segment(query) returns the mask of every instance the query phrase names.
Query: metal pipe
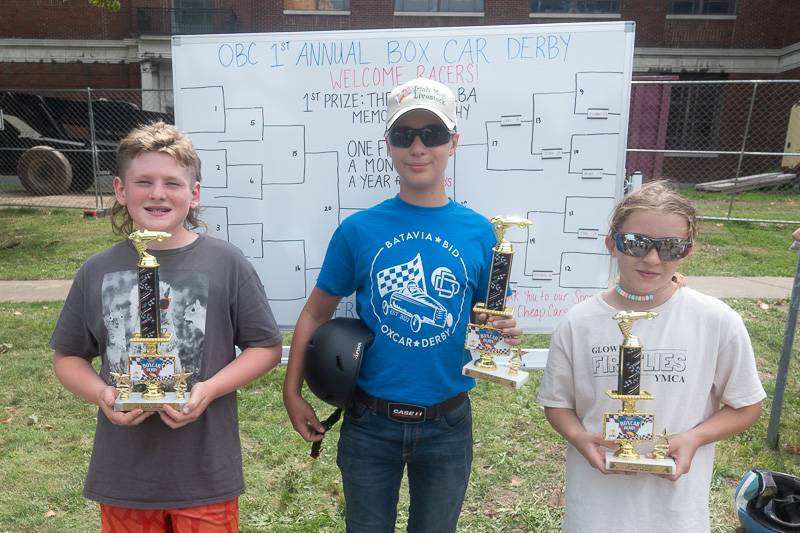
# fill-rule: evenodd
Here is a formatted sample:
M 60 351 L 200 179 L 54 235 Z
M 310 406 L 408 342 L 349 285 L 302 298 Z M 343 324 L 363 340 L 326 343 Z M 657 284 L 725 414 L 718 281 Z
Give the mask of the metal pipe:
M 96 210 L 103 210 L 102 199 L 99 191 L 99 187 L 97 182 L 97 178 L 99 171 L 98 148 L 97 147 L 95 126 L 92 101 L 92 89 L 87 87 L 88 101 L 88 108 L 91 152 L 92 158 L 92 179 L 94 186 L 95 200 Z
M 627 148 L 626 152 L 657 153 L 682 155 L 689 157 L 696 155 L 737 155 L 741 154 L 746 155 L 771 156 L 796 156 L 800 155 L 800 152 L 756 152 L 724 151 L 700 150 L 677 150 L 657 149 L 635 148 Z
M 788 220 L 761 219 L 759 218 L 735 218 L 729 217 L 707 216 L 697 216 L 698 219 L 707 220 L 718 220 L 730 222 L 743 222 L 764 223 L 785 224 L 789 224 L 793 225 L 800 224 L 800 221 Z
M 754 82 L 749 108 L 744 132 L 743 135 L 741 148 L 738 160 L 736 172 L 734 180 L 734 184 L 736 184 L 741 174 L 741 168 L 749 132 L 753 109 L 759 82 Z M 730 217 L 735 196 L 735 194 L 731 193 L 728 211 L 728 217 Z
M 697 219 L 704 220 L 722 220 L 726 222 L 759 222 L 765 224 L 800 224 L 800 220 L 772 220 L 768 218 L 743 218 L 721 217 L 715 217 L 703 215 L 698 215 Z
M 777 450 L 779 438 L 779 424 L 782 410 L 784 393 L 785 389 L 797 321 L 798 309 L 800 302 L 800 253 L 798 253 L 798 260 L 784 335 L 783 344 L 779 362 L 774 394 L 768 429 L 767 439 L 769 447 Z
M 776 83 L 799 84 L 800 80 L 632 80 L 630 84 L 637 85 L 694 85 L 717 84 L 725 85 L 738 84 L 763 83 L 771 84 Z

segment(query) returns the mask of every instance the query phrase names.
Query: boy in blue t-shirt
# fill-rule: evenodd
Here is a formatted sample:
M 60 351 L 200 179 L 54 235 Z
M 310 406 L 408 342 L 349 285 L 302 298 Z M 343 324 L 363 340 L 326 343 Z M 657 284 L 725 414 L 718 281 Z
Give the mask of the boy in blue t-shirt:
M 356 291 L 357 312 L 376 336 L 364 359 L 357 382 L 354 406 L 346 413 L 339 441 L 337 462 L 342 472 L 348 532 L 394 532 L 398 499 L 403 470 L 407 466 L 410 492 L 408 531 L 455 531 L 469 477 L 472 458 L 472 422 L 468 392 L 475 380 L 462 375 L 462 367 L 470 358 L 463 344 L 472 306 L 485 294 L 495 236 L 488 219 L 446 197 L 444 175 L 448 160 L 455 152 L 458 141 L 454 94 L 444 85 L 421 77 L 395 88 L 388 97 L 386 138 L 390 155 L 401 180 L 399 195 L 345 219 L 332 237 L 316 285 L 298 319 L 293 338 L 284 389 L 284 402 L 295 430 L 307 441 L 319 441 L 326 431 L 300 393 L 304 374 L 304 350 L 312 333 L 333 314 L 340 299 Z M 513 319 L 490 318 L 494 326 L 502 328 L 510 344 L 518 344 L 521 331 Z

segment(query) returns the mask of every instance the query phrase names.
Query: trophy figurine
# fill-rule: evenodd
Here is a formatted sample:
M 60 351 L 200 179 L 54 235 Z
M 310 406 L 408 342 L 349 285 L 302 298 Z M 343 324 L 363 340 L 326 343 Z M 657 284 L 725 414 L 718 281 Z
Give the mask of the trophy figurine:
M 147 243 L 152 240 L 161 241 L 172 236 L 168 233 L 144 230 L 140 230 L 130 234 L 128 238 L 132 241 L 139 256 L 138 271 L 138 282 L 140 329 L 128 340 L 145 345 L 143 353 L 129 354 L 127 373 L 111 372 L 118 394 L 114 407 L 114 411 L 130 411 L 134 409 L 141 409 L 147 411 L 159 411 L 167 404 L 179 411 L 188 401 L 187 383 L 191 373 L 176 372 L 176 356 L 159 354 L 158 345 L 170 341 L 171 334 L 161 329 L 158 262 L 155 257 L 147 252 Z M 167 392 L 164 387 L 172 383 L 175 392 Z
M 658 459 L 662 459 L 666 458 L 669 448 L 669 435 L 665 429 L 662 434 L 658 435 L 656 438 L 657 443 L 654 447 L 653 452 L 654 457 Z
M 467 349 L 478 352 L 479 358 L 463 366 L 463 374 L 469 376 L 519 388 L 528 380 L 527 372 L 519 372 L 521 365 L 521 350 L 514 350 L 505 342 L 502 331 L 487 324 L 468 323 L 465 345 Z M 497 238 L 497 243 L 493 249 L 492 261 L 489 276 L 489 284 L 485 301 L 476 305 L 473 309 L 473 313 L 500 316 L 508 319 L 513 316 L 512 308 L 506 306 L 514 250 L 511 243 L 504 238 L 506 230 L 513 226 L 526 227 L 533 223 L 525 218 L 499 216 L 491 219 Z M 494 360 L 496 355 L 510 356 L 509 364 L 499 363 Z
M 615 452 L 606 452 L 605 465 L 608 470 L 665 474 L 673 474 L 675 470 L 675 461 L 666 455 L 669 446 L 666 431 L 659 438 L 660 443 L 656 446 L 652 458 L 640 455 L 634 447 L 638 442 L 654 440 L 654 413 L 640 412 L 636 410 L 636 402 L 640 400 L 651 400 L 655 397 L 640 388 L 642 346 L 638 338 L 632 334 L 633 323 L 638 320 L 652 320 L 658 315 L 654 312 L 621 311 L 614 316 L 625 339 L 619 349 L 619 365 L 617 390 L 606 392 L 609 397 L 622 401 L 622 410 L 604 414 L 604 439 L 616 441 L 620 448 Z

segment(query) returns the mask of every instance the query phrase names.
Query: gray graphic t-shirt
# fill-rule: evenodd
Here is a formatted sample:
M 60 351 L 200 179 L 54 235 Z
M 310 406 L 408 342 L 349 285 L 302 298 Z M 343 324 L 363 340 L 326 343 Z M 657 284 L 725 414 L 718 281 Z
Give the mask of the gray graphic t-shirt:
M 86 497 L 102 503 L 137 508 L 189 507 L 228 500 L 244 492 L 235 392 L 213 401 L 199 420 L 174 431 L 154 415 L 135 427 L 114 426 L 99 410 L 93 450 L 84 492 Z M 159 261 L 161 328 L 173 334 L 170 342 L 159 346 L 159 351 L 177 356 L 176 370 L 193 373 L 189 384 L 208 379 L 235 358 L 235 347 L 270 346 L 281 343 L 281 336 L 268 305 L 263 287 L 254 269 L 237 248 L 223 241 L 202 236 L 184 248 L 151 252 Z M 139 327 L 136 263 L 139 259 L 130 242 L 123 242 L 90 258 L 79 270 L 51 339 L 51 347 L 60 353 L 92 359 L 101 356 L 101 377 L 111 385 L 109 371 L 125 370 L 129 354 L 141 352 L 141 345 L 127 341 Z

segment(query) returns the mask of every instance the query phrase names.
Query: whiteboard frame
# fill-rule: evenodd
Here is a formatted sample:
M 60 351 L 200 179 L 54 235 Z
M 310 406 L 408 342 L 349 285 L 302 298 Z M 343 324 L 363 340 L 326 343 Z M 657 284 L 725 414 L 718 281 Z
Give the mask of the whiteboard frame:
M 250 34 L 228 34 L 172 36 L 173 56 L 173 80 L 176 103 L 175 110 L 176 124 L 180 126 L 184 119 L 182 106 L 177 105 L 182 81 L 187 75 L 185 71 L 191 67 L 180 60 L 179 48 L 200 43 L 241 42 L 276 43 L 296 40 L 333 41 L 401 38 L 441 38 L 443 31 L 449 37 L 471 37 L 490 34 L 512 34 L 516 32 L 535 35 L 550 32 L 599 32 L 620 31 L 624 32 L 625 54 L 622 67 L 622 101 L 623 105 L 620 119 L 618 148 L 616 160 L 617 166 L 614 189 L 614 198 L 616 202 L 622 197 L 624 188 L 626 151 L 628 136 L 631 87 L 630 81 L 633 73 L 634 23 L 630 21 L 613 21 L 609 22 L 591 22 L 521 25 L 415 28 L 404 28 L 307 32 L 281 32 Z M 550 333 L 554 325 L 550 323 L 543 327 L 532 327 L 526 324 L 525 333 Z M 281 328 L 293 328 L 295 320 L 277 316 Z M 610 260 L 610 272 L 612 278 L 616 276 L 616 263 Z M 306 287 L 308 295 L 313 287 Z

